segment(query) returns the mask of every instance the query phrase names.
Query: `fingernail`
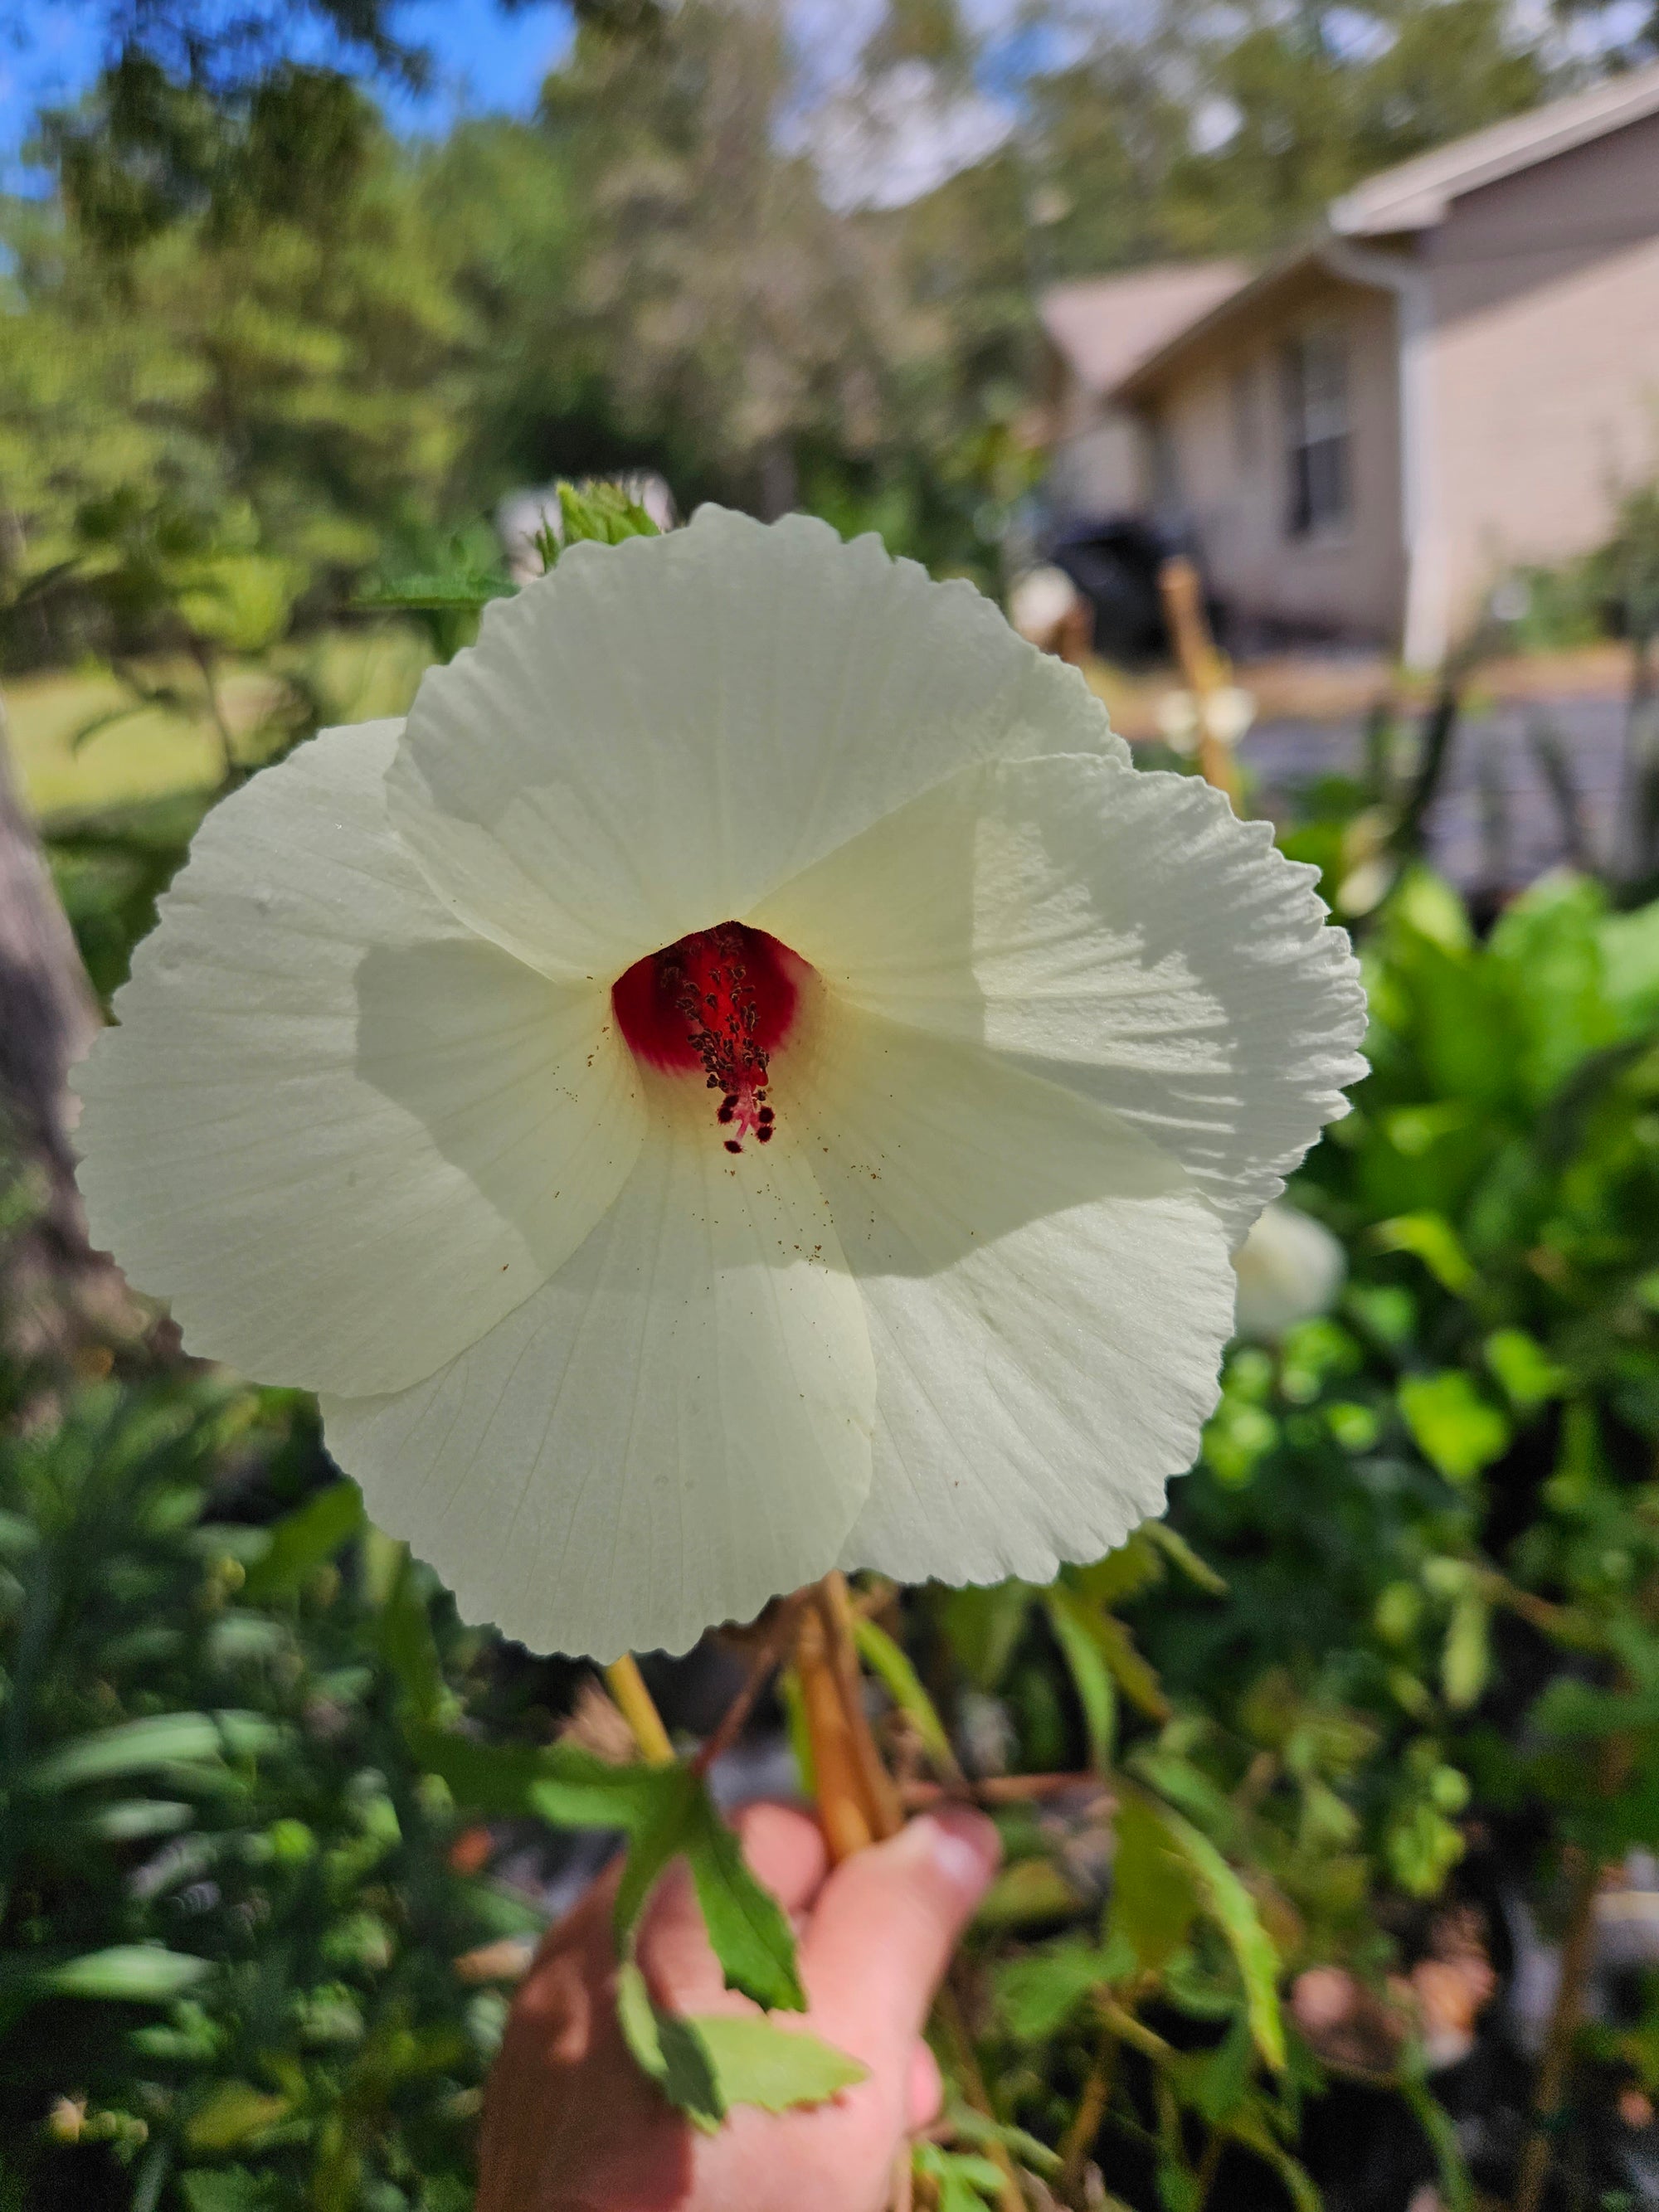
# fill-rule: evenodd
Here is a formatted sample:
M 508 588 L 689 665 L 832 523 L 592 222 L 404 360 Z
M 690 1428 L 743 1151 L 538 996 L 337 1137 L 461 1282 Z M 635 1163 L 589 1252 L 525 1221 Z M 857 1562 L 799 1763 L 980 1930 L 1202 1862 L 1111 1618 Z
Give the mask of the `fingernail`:
M 1002 1857 L 1000 1838 L 990 1820 L 970 1808 L 952 1807 L 920 1817 L 913 1825 L 913 1832 L 923 1832 L 927 1853 L 936 1872 L 965 1895 L 976 1899 L 988 1884 Z

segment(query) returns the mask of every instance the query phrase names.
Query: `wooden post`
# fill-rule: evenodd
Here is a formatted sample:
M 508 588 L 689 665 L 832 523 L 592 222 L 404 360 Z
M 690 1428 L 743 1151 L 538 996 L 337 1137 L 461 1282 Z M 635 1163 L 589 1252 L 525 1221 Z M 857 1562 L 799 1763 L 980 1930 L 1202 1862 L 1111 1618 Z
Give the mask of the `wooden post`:
M 1237 767 L 1231 746 L 1214 732 L 1211 703 L 1226 686 L 1229 669 L 1212 637 L 1204 606 L 1200 578 L 1194 563 L 1183 556 L 1167 558 L 1159 568 L 1159 586 L 1170 637 L 1183 677 L 1197 703 L 1200 768 L 1206 781 L 1224 792 L 1237 809 L 1240 795 Z

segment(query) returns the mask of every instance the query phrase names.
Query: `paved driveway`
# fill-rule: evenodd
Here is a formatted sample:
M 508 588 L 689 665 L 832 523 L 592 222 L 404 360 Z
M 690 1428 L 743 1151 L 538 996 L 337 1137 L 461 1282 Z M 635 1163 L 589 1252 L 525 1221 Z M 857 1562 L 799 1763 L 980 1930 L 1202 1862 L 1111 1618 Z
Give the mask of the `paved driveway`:
M 1620 860 L 1626 797 L 1626 705 L 1623 699 L 1598 696 L 1504 703 L 1465 719 L 1454 737 L 1449 769 L 1427 824 L 1430 853 L 1437 866 L 1468 890 L 1516 889 L 1571 855 L 1571 837 L 1531 737 L 1539 727 L 1554 730 L 1575 791 L 1584 848 L 1594 864 L 1604 867 Z M 1261 722 L 1243 740 L 1240 757 L 1258 781 L 1257 803 L 1274 811 L 1324 775 L 1357 772 L 1363 758 L 1363 724 L 1358 718 L 1337 723 L 1285 718 Z

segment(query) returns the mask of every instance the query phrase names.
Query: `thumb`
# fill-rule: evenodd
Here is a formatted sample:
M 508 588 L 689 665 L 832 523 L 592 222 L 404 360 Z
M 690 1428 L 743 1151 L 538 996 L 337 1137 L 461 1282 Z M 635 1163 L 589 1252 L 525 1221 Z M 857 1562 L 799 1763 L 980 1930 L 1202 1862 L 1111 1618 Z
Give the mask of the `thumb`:
M 993 1823 L 972 1809 L 953 1808 L 914 1820 L 895 1838 L 855 1854 L 832 1874 L 822 1891 L 801 1948 L 801 1965 L 815 2016 L 830 2028 L 852 2028 L 850 2039 L 864 2056 L 908 2054 L 919 2033 L 957 1942 L 1000 1862 L 1001 1844 Z

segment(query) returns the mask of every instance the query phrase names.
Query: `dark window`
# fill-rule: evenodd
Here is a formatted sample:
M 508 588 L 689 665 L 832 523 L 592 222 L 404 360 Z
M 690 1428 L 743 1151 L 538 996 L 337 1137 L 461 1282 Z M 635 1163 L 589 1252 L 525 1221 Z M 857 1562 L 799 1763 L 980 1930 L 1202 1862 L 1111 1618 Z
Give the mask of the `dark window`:
M 1347 353 L 1340 333 L 1322 328 L 1300 334 L 1286 347 L 1284 363 L 1288 478 L 1288 525 L 1291 536 L 1311 535 L 1347 521 L 1352 499 Z

